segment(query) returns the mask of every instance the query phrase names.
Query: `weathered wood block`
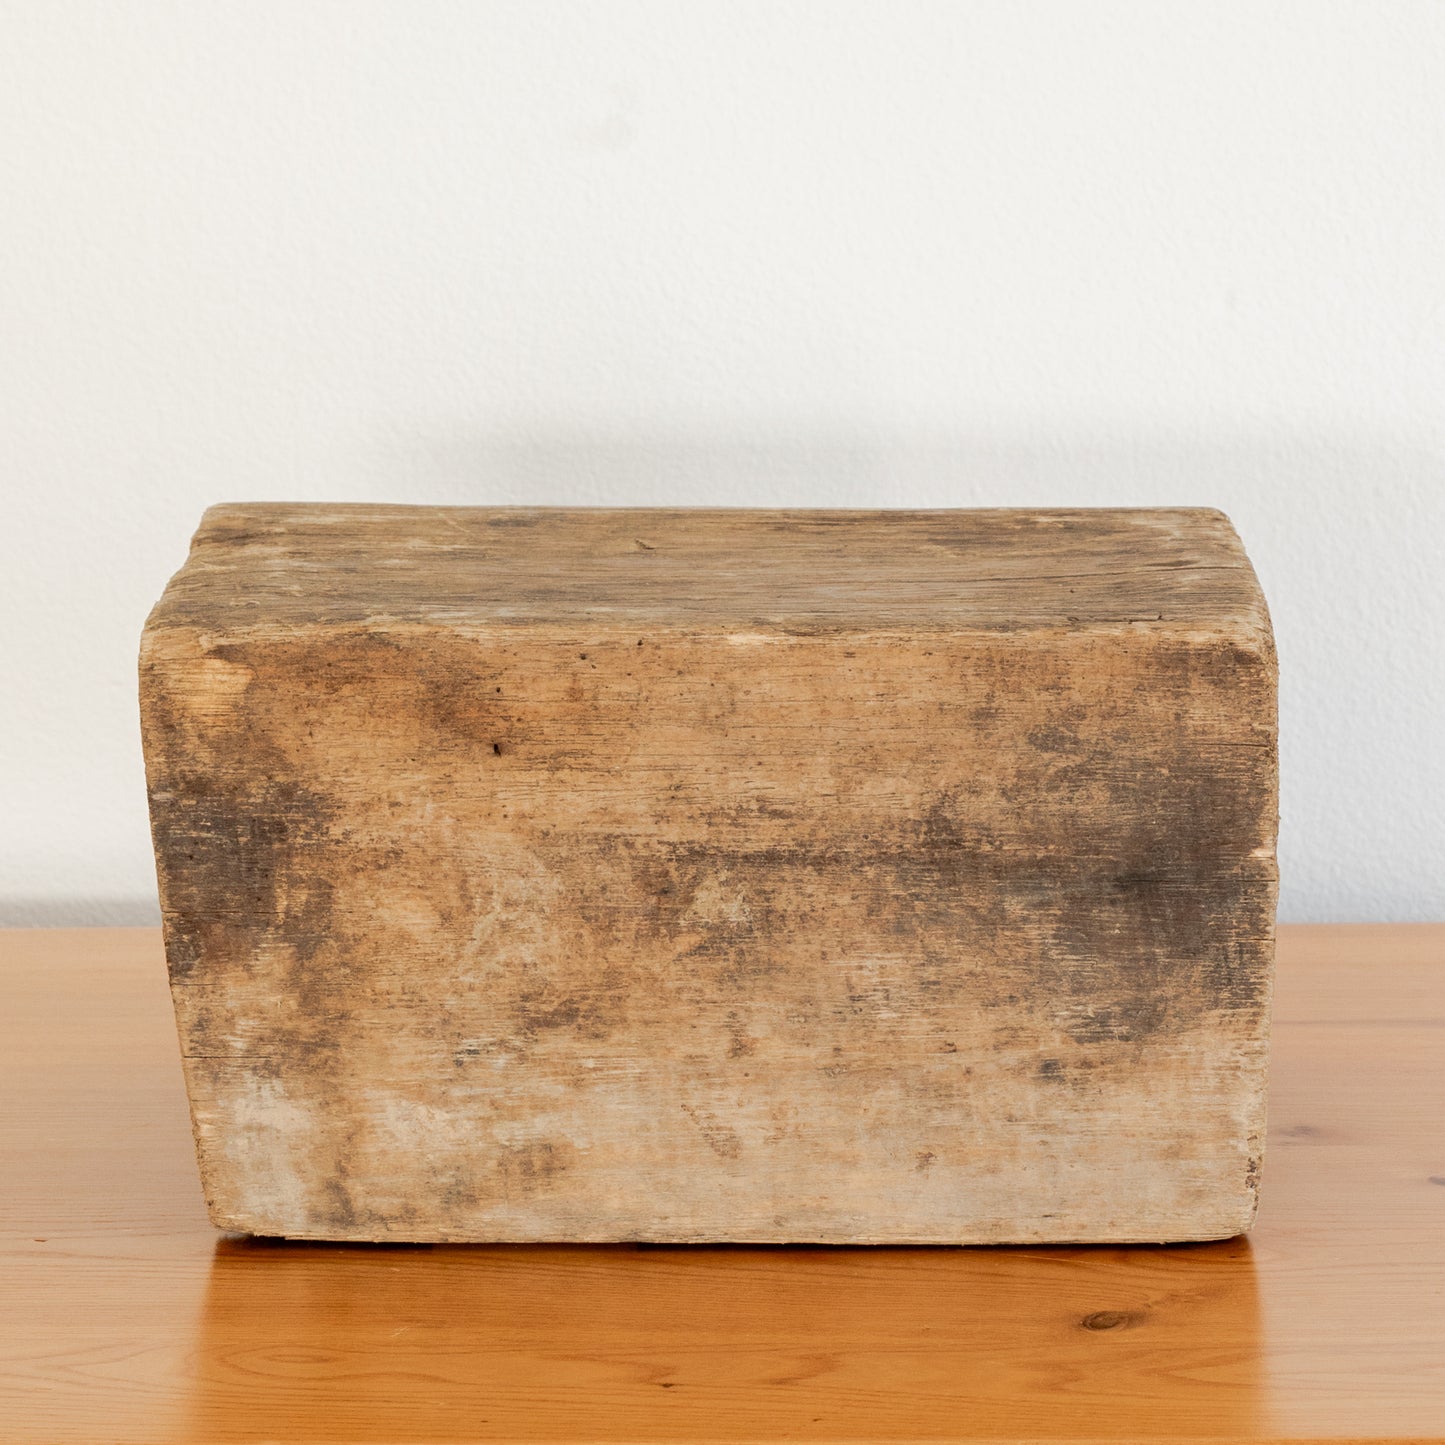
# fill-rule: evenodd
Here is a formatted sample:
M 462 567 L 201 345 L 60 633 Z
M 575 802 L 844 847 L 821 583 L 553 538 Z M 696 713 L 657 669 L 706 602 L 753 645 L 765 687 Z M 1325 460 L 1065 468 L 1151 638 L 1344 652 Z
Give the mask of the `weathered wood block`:
M 144 734 L 170 971 L 205 1192 L 218 1226 L 263 1234 L 357 1240 L 1166 1241 L 1229 1237 L 1251 1224 L 1260 1176 L 1276 873 L 1275 661 L 1265 601 L 1228 520 L 1204 510 L 791 512 L 237 505 L 212 508 L 144 632 L 141 673 Z

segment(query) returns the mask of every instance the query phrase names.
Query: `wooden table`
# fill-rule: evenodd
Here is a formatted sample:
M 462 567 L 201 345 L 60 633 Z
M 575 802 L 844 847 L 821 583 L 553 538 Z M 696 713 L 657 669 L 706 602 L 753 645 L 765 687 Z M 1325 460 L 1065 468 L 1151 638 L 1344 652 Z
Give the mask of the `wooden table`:
M 158 938 L 151 930 L 36 931 L 0 935 L 0 1440 L 8 1442 L 472 1441 L 1213 1440 L 1445 1440 L 1445 927 L 1332 927 L 1283 930 L 1277 996 L 1271 1141 L 1260 1222 L 1247 1240 L 1158 1248 L 869 1249 L 305 1246 L 218 1236 L 207 1224 L 198 1188 Z

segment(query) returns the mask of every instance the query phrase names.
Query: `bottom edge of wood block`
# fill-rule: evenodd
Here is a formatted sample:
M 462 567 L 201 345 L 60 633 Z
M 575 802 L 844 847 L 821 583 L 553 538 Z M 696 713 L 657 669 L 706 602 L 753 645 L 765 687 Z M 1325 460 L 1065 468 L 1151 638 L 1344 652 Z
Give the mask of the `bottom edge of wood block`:
M 215 1221 L 218 1229 L 227 1234 L 262 1241 L 372 1245 L 497 1245 L 724 1247 L 731 1246 L 827 1248 L 874 1247 L 978 1248 L 1033 1246 L 1115 1246 L 1142 1247 L 1214 1243 L 1243 1236 L 1249 1225 L 1229 1224 L 1182 1230 L 1073 1230 L 1063 1233 L 1034 1232 L 1024 1229 L 986 1233 L 963 1231 L 947 1234 L 912 1232 L 862 1232 L 851 1235 L 806 1233 L 615 1231 L 553 1233 L 455 1232 L 436 1230 L 339 1232 L 327 1229 L 252 1227 L 233 1218 Z
M 211 1223 L 227 1234 L 282 1241 L 390 1245 L 575 1245 L 871 1247 L 1134 1246 L 1205 1244 L 1246 1235 L 1256 1219 L 1258 1187 L 1190 1201 L 1190 1207 L 1135 1211 L 1132 1216 L 1102 1209 L 1046 1215 L 1023 1212 L 1013 1217 L 884 1217 L 862 1209 L 850 1218 L 782 1218 L 672 1217 L 636 1212 L 600 1213 L 594 1220 L 495 1215 L 487 1218 L 453 1219 L 421 1213 L 410 1219 L 391 1218 L 360 1208 L 350 1220 L 279 1211 L 265 1201 L 221 1195 L 208 1200 Z

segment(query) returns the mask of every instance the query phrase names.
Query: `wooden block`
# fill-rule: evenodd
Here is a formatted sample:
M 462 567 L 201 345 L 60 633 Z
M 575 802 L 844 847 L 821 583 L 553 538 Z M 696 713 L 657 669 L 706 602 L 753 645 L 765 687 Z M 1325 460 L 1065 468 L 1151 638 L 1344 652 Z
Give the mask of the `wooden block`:
M 204 1187 L 217 1226 L 262 1234 L 355 1240 L 1166 1241 L 1229 1237 L 1252 1222 L 1261 1166 L 1276 870 L 1275 658 L 1264 598 L 1227 518 L 1205 510 L 837 512 L 508 509 L 256 504 L 213 507 L 145 629 L 140 672 L 144 738 L 170 971 Z

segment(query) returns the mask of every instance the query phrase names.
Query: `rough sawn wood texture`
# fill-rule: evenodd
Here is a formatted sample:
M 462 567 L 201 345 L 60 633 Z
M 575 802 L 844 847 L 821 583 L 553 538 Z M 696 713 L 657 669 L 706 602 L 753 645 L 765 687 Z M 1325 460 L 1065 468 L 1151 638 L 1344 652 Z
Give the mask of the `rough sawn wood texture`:
M 1276 871 L 1275 659 L 1264 598 L 1227 518 L 1206 510 L 836 512 L 509 509 L 256 504 L 213 507 L 145 629 L 140 667 L 143 724 L 169 964 L 203 1182 L 216 1225 L 267 1235 L 353 1240 L 1162 1241 L 1227 1237 L 1250 1226 L 1260 1179 Z

